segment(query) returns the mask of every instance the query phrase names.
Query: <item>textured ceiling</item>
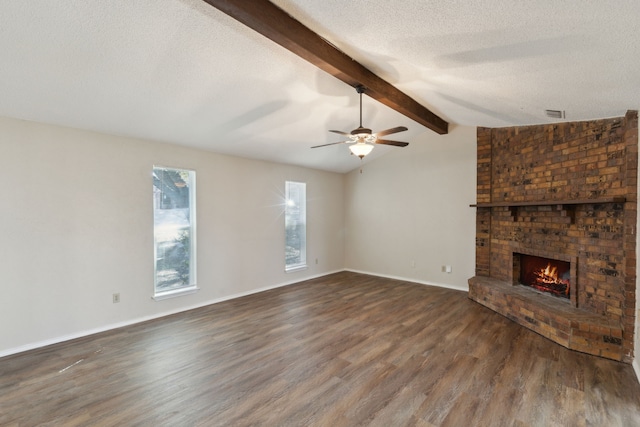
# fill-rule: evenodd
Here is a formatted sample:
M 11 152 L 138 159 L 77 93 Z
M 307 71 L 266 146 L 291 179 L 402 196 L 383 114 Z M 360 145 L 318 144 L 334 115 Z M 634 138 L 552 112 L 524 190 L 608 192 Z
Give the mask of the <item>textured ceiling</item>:
M 0 4 L 0 115 L 190 146 L 223 153 L 343 172 L 359 167 L 360 163 L 343 145 L 311 150 L 310 146 L 341 140 L 327 129 L 351 130 L 358 125 L 358 98 L 354 90 L 199 0 L 3 0 Z M 543 113 L 545 109 L 566 110 L 566 120 L 580 120 L 623 115 L 627 109 L 638 109 L 640 98 L 640 38 L 637 34 L 640 6 L 637 0 L 564 2 L 543 0 L 524 2 L 493 0 L 465 1 L 389 0 L 273 0 L 283 9 L 365 66 L 453 124 L 494 127 L 554 122 Z M 411 142 L 430 130 L 365 96 L 363 124 L 376 130 L 402 125 L 411 129 L 393 138 Z M 398 147 L 378 147 L 367 157 L 372 159 Z

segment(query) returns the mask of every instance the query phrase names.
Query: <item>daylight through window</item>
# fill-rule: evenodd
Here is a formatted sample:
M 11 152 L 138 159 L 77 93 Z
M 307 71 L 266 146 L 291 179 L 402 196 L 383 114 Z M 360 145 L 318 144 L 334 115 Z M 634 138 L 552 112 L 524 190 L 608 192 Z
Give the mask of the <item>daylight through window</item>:
M 154 237 L 155 273 L 154 296 L 159 298 L 178 295 L 196 290 L 195 261 L 195 171 L 158 167 L 154 167 L 153 172 Z
M 306 267 L 306 184 L 304 183 L 287 181 L 285 195 L 286 200 L 285 209 L 285 261 L 286 271 L 290 271 Z

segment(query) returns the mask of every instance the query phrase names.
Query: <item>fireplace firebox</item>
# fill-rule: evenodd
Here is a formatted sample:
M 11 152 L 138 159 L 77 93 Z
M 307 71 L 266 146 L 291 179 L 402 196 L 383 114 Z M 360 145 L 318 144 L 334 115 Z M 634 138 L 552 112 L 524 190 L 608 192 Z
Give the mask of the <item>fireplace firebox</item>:
M 560 298 L 571 299 L 571 263 L 567 261 L 519 253 L 514 253 L 514 265 L 519 266 L 514 272 L 514 279 L 518 284 L 530 287 L 540 292 Z

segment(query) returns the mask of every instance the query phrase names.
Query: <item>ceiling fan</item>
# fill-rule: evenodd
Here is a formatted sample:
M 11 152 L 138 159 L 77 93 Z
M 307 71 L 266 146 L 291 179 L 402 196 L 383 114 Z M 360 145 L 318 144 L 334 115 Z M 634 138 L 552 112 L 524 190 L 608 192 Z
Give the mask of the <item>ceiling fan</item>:
M 319 145 L 310 148 L 316 148 L 345 143 L 352 144 L 349 148 L 352 153 L 361 159 L 373 150 L 375 144 L 390 145 L 400 147 L 405 147 L 409 143 L 397 141 L 381 139 L 379 137 L 408 130 L 405 126 L 400 126 L 384 130 L 373 134 L 371 129 L 362 127 L 362 95 L 365 91 L 364 86 L 358 85 L 356 90 L 360 97 L 360 122 L 359 127 L 353 130 L 349 133 L 337 130 L 329 130 L 331 132 L 350 137 L 348 140 L 338 142 Z

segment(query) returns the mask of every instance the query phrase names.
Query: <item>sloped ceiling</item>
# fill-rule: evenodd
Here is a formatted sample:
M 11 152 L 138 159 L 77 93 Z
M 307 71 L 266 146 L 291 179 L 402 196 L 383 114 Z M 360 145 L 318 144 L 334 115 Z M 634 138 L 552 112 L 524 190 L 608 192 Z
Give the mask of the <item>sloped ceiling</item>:
M 351 130 L 358 125 L 358 97 L 353 89 L 200 0 L 3 0 L 0 4 L 0 115 L 190 146 L 223 153 L 341 172 L 361 166 L 345 145 L 314 149 L 308 147 L 341 140 L 327 129 Z M 544 109 L 566 110 L 566 120 L 582 120 L 623 115 L 627 109 L 637 109 L 640 98 L 640 37 L 636 36 L 640 17 L 640 2 L 628 0 L 578 2 L 445 1 L 411 0 L 392 2 L 385 0 L 276 0 L 272 1 L 366 67 L 454 125 L 495 127 L 554 122 L 545 115 Z M 365 96 L 363 122 L 374 131 L 402 125 L 410 129 L 393 138 L 420 144 L 418 136 L 430 130 Z M 401 148 L 378 146 L 365 161 Z

